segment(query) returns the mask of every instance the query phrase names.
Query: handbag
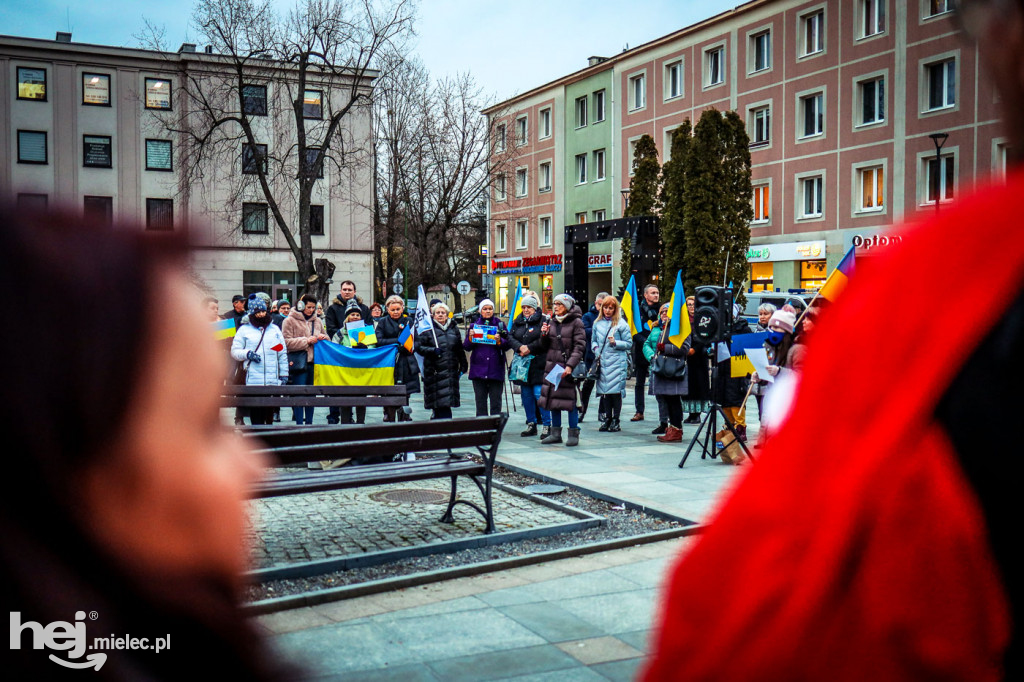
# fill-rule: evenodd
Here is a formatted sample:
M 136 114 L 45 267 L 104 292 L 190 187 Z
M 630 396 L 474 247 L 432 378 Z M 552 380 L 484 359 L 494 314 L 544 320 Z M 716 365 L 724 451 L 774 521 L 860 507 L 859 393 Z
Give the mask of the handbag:
M 576 366 L 572 368 L 571 377 L 575 383 L 583 382 L 587 376 L 587 369 L 584 362 L 581 360 Z M 557 334 L 561 345 L 562 341 L 561 330 L 562 324 L 557 322 Z M 561 351 L 564 363 L 568 366 L 568 357 L 563 346 L 562 346 Z
M 288 351 L 289 368 L 290 372 L 300 373 L 306 371 L 308 366 L 308 358 L 307 349 L 296 351 Z M 315 322 L 310 321 L 310 336 L 314 335 L 315 326 Z
M 650 364 L 651 371 L 656 375 L 664 379 L 679 380 L 685 378 L 687 369 L 687 356 L 667 356 L 660 352 L 655 355 Z M 667 332 L 667 327 L 662 333 L 660 341 L 663 343 Z
M 588 370 L 585 377 L 585 381 L 593 383 L 596 382 L 600 372 L 600 368 L 603 351 L 607 344 L 607 338 L 605 338 L 604 342 L 594 362 Z
M 527 382 L 531 363 L 534 358 L 532 354 L 525 356 L 517 355 L 513 358 L 509 372 L 509 377 L 511 381 L 516 381 Z
M 245 385 L 246 381 L 248 366 L 248 361 L 238 361 L 234 371 L 233 378 L 234 385 Z M 266 332 L 269 326 L 264 328 L 261 334 L 260 339 L 257 345 L 253 350 L 258 350 L 262 342 Z

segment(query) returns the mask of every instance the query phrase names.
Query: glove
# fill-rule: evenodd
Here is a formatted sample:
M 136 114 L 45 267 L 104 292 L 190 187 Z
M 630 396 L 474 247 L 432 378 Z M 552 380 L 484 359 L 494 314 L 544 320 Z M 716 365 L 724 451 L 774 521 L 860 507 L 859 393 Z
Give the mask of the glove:
M 366 344 L 360 342 L 355 344 L 354 348 L 361 349 L 366 349 L 368 348 Z
M 507 339 L 509 335 L 507 330 L 504 329 L 500 331 L 500 337 L 504 339 Z
M 440 357 L 443 353 L 443 349 L 439 348 L 433 348 L 432 350 L 433 354 L 437 357 Z
M 665 343 L 663 342 L 659 342 L 656 346 L 658 352 L 664 352 L 665 348 Z
M 247 351 L 246 359 L 253 363 L 258 364 L 262 363 L 261 357 L 254 351 Z

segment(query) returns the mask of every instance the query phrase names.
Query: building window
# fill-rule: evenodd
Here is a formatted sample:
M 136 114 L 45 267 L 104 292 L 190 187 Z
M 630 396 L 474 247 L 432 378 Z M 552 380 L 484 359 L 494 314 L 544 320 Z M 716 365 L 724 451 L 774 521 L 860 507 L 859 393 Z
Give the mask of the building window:
M 172 85 L 170 80 L 157 78 L 145 78 L 144 82 L 145 86 L 145 100 L 144 105 L 146 109 L 163 110 L 172 110 Z
M 770 106 L 766 105 L 751 110 L 750 117 L 750 146 L 758 146 L 770 143 Z
M 576 180 L 576 184 L 582 184 L 587 182 L 587 154 L 579 154 L 575 156 Z
M 83 135 L 83 167 L 106 168 L 112 168 L 112 145 L 110 136 Z
M 993 172 L 994 176 L 1002 180 L 1006 179 L 1007 175 L 1009 151 L 1009 145 L 1004 141 L 998 141 L 994 144 L 993 157 Z
M 18 193 L 16 200 L 16 206 L 19 211 L 32 212 L 45 212 L 48 207 L 48 195 L 39 193 Z
M 576 213 L 576 224 L 585 224 L 587 221 L 587 212 L 583 211 L 585 212 L 580 212 Z
M 496 225 L 496 251 L 507 251 L 507 228 L 505 224 L 501 223 Z
M 884 179 L 884 167 L 861 168 L 858 172 L 860 188 L 859 211 L 864 212 L 876 212 L 884 209 L 885 184 Z
M 771 36 L 770 31 L 764 31 L 750 37 L 752 57 L 751 72 L 758 72 L 771 68 Z
M 586 126 L 588 122 L 588 96 L 577 97 L 575 101 L 575 122 L 576 128 L 580 128 Z
M 539 184 L 538 191 L 543 192 L 547 192 L 551 190 L 551 162 L 546 162 L 539 165 Z
M 752 223 L 765 223 L 769 222 L 770 216 L 770 189 L 768 184 L 758 185 L 753 187 L 753 218 Z
M 682 60 L 678 60 L 665 66 L 665 99 L 667 100 L 682 96 L 683 92 L 683 73 L 682 75 L 683 64 Z
M 259 174 L 261 166 L 264 173 L 268 172 L 267 148 L 267 144 L 260 144 L 252 145 L 245 143 L 242 147 L 242 170 L 243 174 Z
M 323 95 L 322 91 L 316 90 L 305 90 L 303 97 L 303 118 L 308 119 L 322 119 L 323 115 Z
M 539 238 L 539 245 L 544 247 L 551 246 L 552 241 L 551 218 L 549 217 L 541 217 L 538 224 Z
M 495 175 L 495 197 L 496 201 L 505 201 L 507 197 L 506 181 L 506 177 L 504 174 Z
M 47 101 L 47 73 L 45 68 L 29 67 L 17 67 L 17 100 L 40 101 Z
M 943 61 L 927 64 L 925 70 L 927 81 L 927 110 L 935 110 L 954 106 L 956 102 L 956 66 L 955 59 L 949 59 Z
M 242 96 L 243 110 L 244 114 L 254 116 L 267 116 L 267 87 L 262 85 L 247 84 L 242 86 Z
M 309 222 L 310 226 L 310 235 L 323 236 L 325 233 L 325 211 L 323 205 L 311 205 Z
M 110 96 L 110 75 L 106 74 L 86 73 L 82 73 L 82 104 L 88 106 L 103 106 L 108 107 L 111 105 Z
M 506 148 L 506 124 L 500 124 L 496 126 L 495 133 L 495 152 L 503 152 Z
M 593 92 L 594 100 L 594 122 L 601 122 L 605 120 L 605 90 L 604 89 Z
M 825 283 L 827 271 L 825 260 L 813 260 L 809 261 L 801 261 L 800 288 L 805 289 L 818 289 Z
M 815 94 L 800 98 L 800 114 L 802 119 L 800 129 L 801 134 L 800 137 L 810 137 L 819 135 L 823 133 L 823 126 L 824 122 L 823 115 L 824 93 L 815 93 Z
M 955 159 L 953 153 L 936 159 L 933 157 L 926 159 L 927 186 L 926 203 L 933 203 L 940 201 L 948 201 L 954 199 L 955 173 Z
M 704 52 L 704 77 L 705 87 L 708 87 L 724 83 L 725 53 L 724 47 L 719 46 L 710 49 Z
M 593 217 L 594 222 L 604 221 L 606 218 L 606 211 L 603 209 L 598 209 L 593 212 L 594 218 Z
M 86 219 L 101 225 L 108 226 L 112 225 L 113 219 L 113 204 L 112 197 L 108 196 L 85 196 L 83 204 L 83 214 Z
M 769 292 L 774 291 L 773 270 L 773 263 L 750 263 L 750 280 L 752 292 L 767 291 Z
M 173 229 L 173 199 L 164 199 L 146 198 L 146 230 L 169 230 Z
M 928 12 L 927 16 L 931 17 L 954 11 L 956 4 L 955 0 L 928 0 Z
M 640 74 L 629 78 L 630 104 L 630 109 L 635 110 L 644 108 L 646 104 L 645 74 Z
M 539 112 L 539 139 L 545 139 L 550 137 L 552 133 L 551 128 L 551 114 L 552 112 L 550 108 L 546 108 Z
M 517 221 L 516 226 L 516 249 L 526 249 L 528 245 L 528 221 L 523 220 L 521 221 Z
M 825 19 L 824 10 L 819 10 L 801 17 L 802 56 L 807 56 L 819 53 L 824 50 L 824 21 Z
M 317 161 L 322 148 L 316 147 L 307 147 L 306 152 L 306 161 L 305 165 L 308 173 L 315 174 L 316 178 L 320 179 L 324 178 L 324 158 L 322 157 Z
M 885 77 L 879 77 L 858 83 L 858 96 L 860 100 L 860 124 L 864 125 L 884 122 L 885 118 Z
M 805 178 L 800 181 L 802 196 L 801 204 L 802 208 L 800 218 L 820 218 L 823 214 L 823 176 L 814 176 Z
M 885 5 L 887 0 L 860 0 L 862 25 L 862 37 L 867 37 L 879 34 L 885 31 Z
M 47 132 L 39 131 L 17 130 L 18 163 L 33 164 L 48 164 L 48 157 Z
M 595 181 L 600 181 L 605 179 L 605 150 L 603 149 L 593 151 L 594 161 Z
M 242 203 L 242 232 L 246 234 L 268 234 L 268 205 L 265 203 Z
M 516 142 L 517 146 L 521 146 L 527 143 L 528 124 L 527 117 L 523 116 L 516 119 Z
M 157 171 L 173 171 L 172 141 L 168 140 L 146 139 L 145 144 L 145 169 Z
M 522 197 L 526 196 L 528 189 L 527 170 L 524 168 L 516 170 L 516 179 L 515 192 L 517 197 Z

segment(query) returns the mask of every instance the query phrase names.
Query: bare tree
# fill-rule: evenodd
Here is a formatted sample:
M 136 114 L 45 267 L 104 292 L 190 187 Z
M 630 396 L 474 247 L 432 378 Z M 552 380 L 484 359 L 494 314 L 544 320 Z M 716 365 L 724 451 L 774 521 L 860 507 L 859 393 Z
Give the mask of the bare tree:
M 327 301 L 334 264 L 314 256 L 311 230 L 312 200 L 348 192 L 350 202 L 363 190 L 370 195 L 371 186 L 358 187 L 359 168 L 368 179 L 373 162 L 371 85 L 379 73 L 374 67 L 391 52 L 399 52 L 412 29 L 412 0 L 299 0 L 289 12 L 279 16 L 270 0 L 198 0 L 191 20 L 211 52 L 178 62 L 183 84 L 174 113 L 160 118 L 167 131 L 179 137 L 180 193 L 203 192 L 208 210 L 222 212 L 229 224 L 243 225 L 242 205 L 246 201 L 266 202 L 271 221 L 286 241 L 308 290 Z M 354 133 L 357 128 L 367 131 L 363 137 Z

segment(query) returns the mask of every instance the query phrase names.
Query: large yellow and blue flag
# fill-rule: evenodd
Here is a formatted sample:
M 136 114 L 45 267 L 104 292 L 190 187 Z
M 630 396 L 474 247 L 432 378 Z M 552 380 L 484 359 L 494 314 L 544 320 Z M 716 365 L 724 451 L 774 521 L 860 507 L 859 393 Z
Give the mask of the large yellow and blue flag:
M 755 333 L 736 335 L 732 337 L 730 348 L 731 353 L 730 372 L 730 377 L 742 377 L 754 372 L 755 368 L 747 356 L 747 350 L 751 348 L 761 348 L 770 333 L 765 331 Z
M 849 280 L 852 276 L 855 268 L 855 247 L 851 246 L 840 262 L 837 267 L 829 276 L 817 294 L 830 301 L 835 301 L 847 285 Z
M 398 349 L 397 345 L 392 344 L 373 349 L 361 349 L 347 348 L 329 341 L 320 341 L 314 347 L 314 385 L 327 386 L 371 386 L 394 385 L 394 370 Z
M 510 324 L 522 313 L 522 280 L 518 280 L 517 286 L 514 298 L 509 310 L 509 322 Z
M 677 271 L 677 278 L 670 301 L 669 314 L 669 333 L 668 340 L 678 348 L 682 348 L 684 342 L 691 332 L 689 313 L 685 306 L 686 299 L 681 278 L 681 271 Z
M 624 292 L 622 297 L 621 306 L 622 313 L 630 328 L 630 333 L 634 336 L 640 332 L 642 328 L 642 322 L 640 322 L 640 316 L 639 299 L 636 288 L 635 275 L 631 275 L 630 279 Z
M 221 340 L 234 337 L 236 332 L 236 329 L 234 319 L 229 318 L 229 319 L 218 320 L 211 323 L 215 340 Z

